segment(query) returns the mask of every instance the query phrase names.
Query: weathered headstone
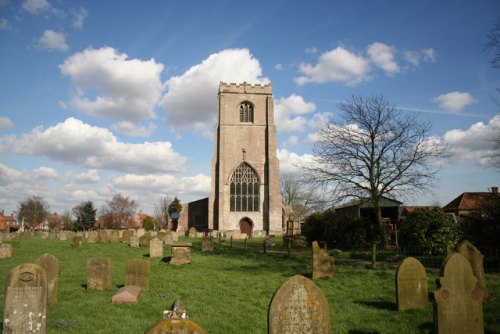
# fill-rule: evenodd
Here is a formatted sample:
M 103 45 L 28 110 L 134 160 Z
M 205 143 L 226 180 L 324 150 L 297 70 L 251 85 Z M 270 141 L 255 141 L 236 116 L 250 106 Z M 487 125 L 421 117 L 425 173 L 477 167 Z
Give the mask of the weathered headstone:
M 56 240 L 57 238 L 57 233 L 53 231 L 49 231 L 49 235 L 48 239 L 51 240 Z
M 0 247 L 0 259 L 6 258 L 10 258 L 12 255 L 12 245 L 8 244 L 1 244 Z
M 330 334 L 330 312 L 327 300 L 322 291 L 310 280 L 300 275 L 296 275 L 287 280 L 276 292 L 273 296 L 269 310 L 269 317 L 268 321 L 269 327 L 268 333 L 272 334 L 293 333 Z
M 202 242 L 202 252 L 213 252 L 214 250 L 214 243 L 212 237 L 208 236 L 204 236 Z
M 114 244 L 120 243 L 120 239 L 119 232 L 118 230 L 113 230 L 111 233 L 110 241 L 113 245 Z
M 164 231 L 160 231 L 158 232 L 156 237 L 164 243 L 165 243 L 166 235 L 167 233 Z
M 205 330 L 198 325 L 194 322 L 188 319 L 163 319 L 157 323 L 147 329 L 144 333 L 147 334 L 206 334 Z
M 149 235 L 150 234 L 145 234 L 139 237 L 139 246 L 142 247 L 148 247 L 150 246 L 150 242 L 151 238 Z
M 197 231 L 195 227 L 191 227 L 190 229 L 189 227 L 188 233 L 188 237 L 191 238 L 196 238 L 197 236 L 198 231 Z
M 57 294 L 60 268 L 58 259 L 54 256 L 48 253 L 45 253 L 36 260 L 36 264 L 45 270 L 46 274 L 48 292 L 47 295 L 47 301 L 48 305 L 53 305 L 57 304 Z
M 112 263 L 110 258 L 91 258 L 87 260 L 87 289 L 94 289 L 103 290 L 112 288 Z
M 63 241 L 67 240 L 67 235 L 66 231 L 60 231 L 59 234 L 59 240 Z
M 465 240 L 459 244 L 457 248 L 457 252 L 463 255 L 470 263 L 472 268 L 473 274 L 478 280 L 477 286 L 484 291 L 484 299 L 488 298 L 488 290 L 486 284 L 484 272 L 483 262 L 484 256 L 473 244 L 466 240 Z
M 74 236 L 73 238 L 72 247 L 75 248 L 82 248 L 83 242 L 83 240 L 81 236 Z
M 97 232 L 98 238 L 98 242 L 101 243 L 108 243 L 109 241 L 109 237 L 107 232 L 105 231 L 107 230 L 98 230 Z
M 265 238 L 266 248 L 273 247 L 277 246 L 276 245 L 275 239 L 275 235 L 270 235 Z
M 130 237 L 130 247 L 137 248 L 141 247 L 140 246 L 139 241 L 139 237 L 134 235 Z
M 327 250 L 320 248 L 318 242 L 314 241 L 312 244 L 312 253 L 313 253 L 312 257 L 313 261 L 312 268 L 312 279 L 318 279 L 322 277 L 333 277 L 334 258 L 329 255 Z
M 19 238 L 21 240 L 27 240 L 31 238 L 31 232 L 29 231 L 24 231 L 20 233 Z
M 143 236 L 143 234 L 144 236 L 146 232 L 145 229 L 141 228 L 137 229 L 135 234 L 139 237 Z
M 130 237 L 135 235 L 133 230 L 124 230 L 122 234 L 122 243 L 126 244 L 130 244 Z
M 164 249 L 163 246 L 163 241 L 157 238 L 155 238 L 150 241 L 150 258 L 163 258 Z
M 125 278 L 125 287 L 130 285 L 139 287 L 143 289 L 149 289 L 150 262 L 146 260 L 140 259 L 133 259 L 127 261 L 126 271 Z
M 47 231 L 42 231 L 41 236 L 40 234 L 40 238 L 46 240 L 44 239 L 48 239 L 49 235 L 49 232 Z
M 112 303 L 117 304 L 127 303 L 130 304 L 135 304 L 139 302 L 140 293 L 142 289 L 139 287 L 131 285 L 127 286 L 125 286 L 119 289 L 112 297 Z
M 173 233 L 172 231 L 168 230 L 165 235 L 165 244 L 169 245 L 173 243 L 174 242 Z
M 174 242 L 171 246 L 172 257 L 170 261 L 170 264 L 180 265 L 183 264 L 187 264 L 191 263 L 191 252 L 190 254 L 192 243 L 190 242 Z
M 97 232 L 95 231 L 89 231 L 88 234 L 87 243 L 91 244 L 95 244 L 97 242 L 98 238 Z
M 398 267 L 395 275 L 396 293 L 396 302 L 398 310 L 416 309 L 424 307 L 428 305 L 428 284 L 426 271 L 423 265 L 416 259 L 412 257 L 406 257 Z
M 10 272 L 7 278 L 5 288 L 5 295 L 3 321 L 3 333 L 45 333 L 46 321 L 47 293 L 47 279 L 45 270 L 36 264 L 26 263 L 13 268 Z
M 179 225 L 176 230 L 177 234 L 180 236 L 184 236 L 185 234 L 185 230 L 184 226 L 180 225 Z
M 470 264 L 462 254 L 458 253 L 451 253 L 444 261 L 440 273 L 440 277 L 437 281 L 438 285 L 438 289 L 433 292 L 434 300 L 434 322 L 436 334 L 448 334 L 465 333 L 469 334 L 484 333 L 484 328 L 482 307 L 483 295 L 484 291 L 477 286 L 477 279 L 474 275 Z

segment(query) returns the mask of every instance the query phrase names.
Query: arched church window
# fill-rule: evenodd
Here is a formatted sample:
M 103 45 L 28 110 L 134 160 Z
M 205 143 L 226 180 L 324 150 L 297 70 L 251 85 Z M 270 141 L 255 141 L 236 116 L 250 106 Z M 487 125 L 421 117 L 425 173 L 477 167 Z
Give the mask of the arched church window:
M 233 173 L 230 182 L 230 211 L 237 212 L 259 211 L 259 181 L 258 176 L 254 169 L 246 163 L 242 163 Z
M 241 103 L 239 108 L 240 114 L 240 122 L 251 123 L 253 123 L 254 119 L 254 108 L 252 103 L 248 102 L 244 102 L 242 103 Z

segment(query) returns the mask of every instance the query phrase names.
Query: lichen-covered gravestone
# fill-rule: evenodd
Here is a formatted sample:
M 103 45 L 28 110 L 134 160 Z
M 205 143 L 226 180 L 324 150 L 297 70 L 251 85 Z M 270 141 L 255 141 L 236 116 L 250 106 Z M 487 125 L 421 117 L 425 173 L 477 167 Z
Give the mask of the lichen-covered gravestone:
M 477 279 L 474 275 L 470 264 L 462 254 L 458 253 L 451 253 L 444 261 L 440 273 L 440 277 L 437 281 L 439 288 L 434 291 L 434 322 L 436 334 L 455 334 L 460 333 L 475 334 L 484 333 L 483 312 L 482 313 L 483 290 L 477 286 Z
M 139 248 L 140 244 L 139 243 L 139 237 L 134 235 L 132 237 L 131 235 L 129 242 L 130 240 L 130 247 L 137 248 Z
M 80 236 L 74 236 L 73 238 L 72 247 L 75 248 L 82 248 L 83 242 L 83 238 Z
M 144 289 L 149 289 L 150 264 L 150 262 L 146 260 L 140 259 L 133 259 L 127 261 L 126 271 L 125 278 L 125 286 L 130 286 L 128 285 L 136 286 L 140 287 Z
M 191 263 L 191 249 L 192 243 L 190 242 L 174 242 L 171 246 L 172 257 L 170 261 L 170 264 L 178 265 L 187 264 Z
M 111 232 L 110 241 L 113 245 L 114 244 L 120 243 L 120 238 L 119 231 L 115 230 L 114 230 Z
M 273 296 L 269 310 L 269 317 L 268 321 L 269 327 L 269 334 L 301 333 L 316 334 L 330 334 L 330 312 L 327 300 L 322 291 L 310 280 L 300 275 L 296 275 L 287 280 L 276 292 Z
M 97 232 L 98 238 L 98 242 L 101 243 L 108 243 L 109 241 L 109 237 L 108 233 L 104 230 L 98 230 Z
M 12 255 L 12 245 L 8 244 L 1 244 L 0 247 L 0 259 L 6 258 L 10 258 Z
M 188 319 L 163 319 L 157 323 L 147 329 L 144 333 L 147 334 L 206 334 L 205 330 L 198 325 L 192 321 Z
M 87 260 L 87 289 L 92 289 L 103 290 L 112 288 L 112 263 L 110 258 L 91 258 Z
M 214 250 L 214 243 L 212 237 L 208 236 L 204 236 L 202 242 L 202 252 L 213 252 Z
M 98 238 L 97 232 L 95 231 L 89 231 L 88 234 L 87 243 L 91 244 L 95 244 L 97 242 Z
M 26 263 L 13 268 L 10 272 L 7 278 L 5 288 L 5 295 L 3 321 L 3 333 L 45 333 L 46 321 L 47 293 L 47 279 L 45 270 L 36 264 Z
M 142 247 L 150 247 L 150 242 L 151 238 L 149 234 L 145 234 L 139 237 L 139 246 Z
M 164 239 L 165 244 L 169 245 L 173 243 L 174 241 L 174 236 L 172 231 L 171 230 L 167 230 L 169 231 L 166 231 L 165 240 Z
M 421 308 L 426 306 L 429 304 L 428 299 L 428 286 L 426 270 L 418 260 L 412 257 L 406 257 L 398 267 L 395 278 L 396 290 L 396 303 L 399 310 L 403 310 Z
M 122 243 L 126 244 L 130 244 L 130 237 L 134 236 L 134 231 L 132 230 L 124 230 L 122 236 Z
M 191 227 L 190 229 L 189 227 L 188 233 L 188 237 L 191 238 L 196 238 L 197 236 L 198 231 L 197 231 L 195 227 Z
M 485 279 L 484 273 L 483 260 L 484 256 L 473 244 L 466 240 L 465 240 L 459 244 L 457 248 L 457 252 L 463 255 L 470 263 L 472 268 L 473 274 L 478 280 L 477 284 L 479 288 L 484 291 L 484 299 L 488 298 L 488 292 Z
M 59 262 L 57 258 L 49 253 L 45 253 L 36 260 L 36 264 L 43 268 L 45 270 L 47 278 L 47 282 L 48 294 L 47 293 L 48 301 L 48 305 L 53 305 L 57 304 L 57 293 L 59 277 L 60 269 Z
M 157 238 L 155 238 L 150 241 L 150 258 L 163 258 L 163 252 L 164 250 L 163 245 L 163 241 Z
M 325 249 L 320 248 L 317 241 L 312 242 L 312 249 L 313 257 L 312 255 L 313 262 L 312 269 L 313 267 L 312 274 L 312 279 L 318 279 L 322 277 L 333 277 L 333 273 L 334 261 L 333 257 L 329 256 L 328 251 Z
M 165 231 L 159 231 L 157 234 L 157 238 L 161 240 L 164 244 L 165 243 L 166 233 Z

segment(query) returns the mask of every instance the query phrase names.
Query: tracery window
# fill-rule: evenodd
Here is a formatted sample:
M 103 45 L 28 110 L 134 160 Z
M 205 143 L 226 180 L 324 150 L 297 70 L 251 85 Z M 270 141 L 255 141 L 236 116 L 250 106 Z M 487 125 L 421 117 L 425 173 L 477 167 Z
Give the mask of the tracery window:
M 249 102 L 244 102 L 240 104 L 240 122 L 253 123 L 254 119 L 254 113 L 253 104 Z
M 259 194 L 260 186 L 257 174 L 253 168 L 246 163 L 242 163 L 234 172 L 230 181 L 230 211 L 235 212 L 259 211 Z

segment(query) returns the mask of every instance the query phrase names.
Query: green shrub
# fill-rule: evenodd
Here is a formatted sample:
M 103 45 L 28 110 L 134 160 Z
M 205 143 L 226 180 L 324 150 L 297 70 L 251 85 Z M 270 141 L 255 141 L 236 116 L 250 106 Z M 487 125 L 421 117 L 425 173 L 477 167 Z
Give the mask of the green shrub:
M 153 230 L 155 225 L 154 224 L 154 219 L 150 216 L 148 216 L 144 218 L 143 223 L 143 228 L 147 231 Z

